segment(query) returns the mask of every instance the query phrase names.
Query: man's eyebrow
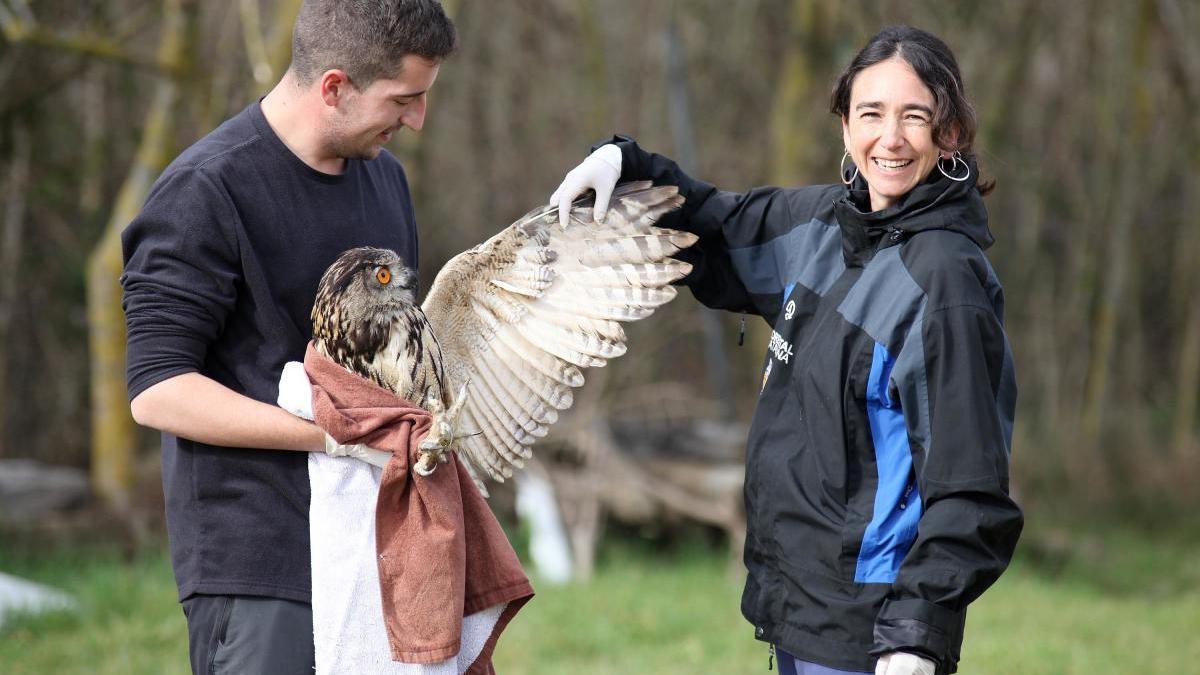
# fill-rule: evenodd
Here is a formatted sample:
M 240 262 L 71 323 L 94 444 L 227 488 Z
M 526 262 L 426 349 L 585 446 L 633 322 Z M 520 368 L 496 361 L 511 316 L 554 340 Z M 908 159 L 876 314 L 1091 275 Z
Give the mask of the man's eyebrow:
M 861 102 L 855 106 L 855 110 L 870 109 L 878 109 L 883 107 L 883 103 L 876 101 L 871 101 L 869 102 Z
M 422 91 L 411 93 L 396 93 L 389 96 L 392 98 L 415 98 L 425 94 L 428 90 L 420 90 Z

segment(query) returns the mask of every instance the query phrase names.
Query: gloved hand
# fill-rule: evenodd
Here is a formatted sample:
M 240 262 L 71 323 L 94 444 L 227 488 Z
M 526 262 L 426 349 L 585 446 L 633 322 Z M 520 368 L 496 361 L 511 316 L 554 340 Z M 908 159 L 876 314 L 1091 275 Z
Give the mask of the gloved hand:
M 597 149 L 576 167 L 566 174 L 562 182 L 549 199 L 550 205 L 558 205 L 560 224 L 564 229 L 567 225 L 571 204 L 575 198 L 589 190 L 594 190 L 596 194 L 593 211 L 596 222 L 604 222 L 612 192 L 620 177 L 622 165 L 622 155 L 619 147 L 614 144 L 606 144 Z
M 877 662 L 875 675 L 935 675 L 936 669 L 935 662 L 912 653 L 902 652 L 891 652 L 881 657 Z
M 279 383 L 278 405 L 290 413 L 313 422 L 311 383 L 301 362 L 288 362 L 283 369 Z M 326 433 L 325 438 L 325 452 L 332 457 L 350 457 L 361 460 L 382 468 L 386 466 L 391 457 L 391 453 L 371 448 L 361 444 L 342 445 Z
M 325 452 L 332 457 L 352 457 L 382 468 L 386 466 L 391 458 L 391 453 L 374 449 L 362 444 L 342 445 L 326 433 L 325 440 Z
M 304 368 L 302 363 L 293 361 L 284 365 L 279 382 L 277 404 L 286 411 L 294 415 L 310 421 L 314 420 L 311 401 L 311 383 Z

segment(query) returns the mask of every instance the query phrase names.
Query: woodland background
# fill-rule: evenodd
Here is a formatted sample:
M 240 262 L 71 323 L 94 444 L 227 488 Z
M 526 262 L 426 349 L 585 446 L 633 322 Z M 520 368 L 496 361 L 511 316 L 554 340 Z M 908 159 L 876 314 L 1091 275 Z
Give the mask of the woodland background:
M 840 127 L 827 108 L 833 79 L 868 37 L 888 23 L 909 23 L 939 34 L 954 49 L 978 112 L 981 165 L 999 186 L 987 201 L 997 242 L 988 253 L 1006 288 L 1006 321 L 1020 387 L 1013 457 L 1014 487 L 1029 519 L 1009 593 L 985 596 L 982 631 L 996 640 L 972 642 L 976 661 L 1004 672 L 1108 672 L 1089 658 L 1107 646 L 1132 655 L 1162 652 L 1161 671 L 1138 660 L 1118 672 L 1174 672 L 1180 639 L 1161 651 L 1145 644 L 1193 621 L 1199 546 L 1157 546 L 1143 536 L 1153 531 L 1198 542 L 1195 514 L 1200 498 L 1200 133 L 1200 5 L 1184 0 L 1136 0 L 944 2 L 768 0 L 452 0 L 445 3 L 459 29 L 461 49 L 443 65 L 421 134 L 401 133 L 390 145 L 406 166 L 417 204 L 423 289 L 443 262 L 542 203 L 593 142 L 619 131 L 679 161 L 694 174 L 727 189 L 833 182 L 842 150 Z M 0 0 L 0 460 L 29 459 L 88 471 L 93 497 L 85 508 L 105 513 L 149 558 L 110 554 L 82 584 L 122 589 L 82 595 L 98 607 L 117 606 L 153 579 L 145 606 L 173 617 L 163 653 L 181 657 L 181 626 L 162 549 L 158 435 L 132 425 L 125 394 L 118 237 L 159 172 L 178 152 L 266 91 L 287 65 L 296 0 Z M 704 310 L 683 292 L 680 299 L 630 329 L 630 353 L 591 376 L 577 407 L 617 421 L 669 393 L 735 428 L 750 420 L 769 330 L 750 320 L 744 347 L 736 347 L 739 317 Z M 11 520 L 0 537 L 0 564 L 50 583 L 70 584 L 87 565 L 75 554 L 19 553 L 42 522 L 22 523 L 14 539 Z M 1059 609 L 1072 605 L 1101 625 L 1055 643 Z M 646 664 L 665 639 L 649 630 L 645 652 L 632 652 L 625 637 L 592 648 Z M 13 655 L 36 652 L 45 627 L 25 625 L 8 644 Z M 79 618 L 71 630 L 146 613 L 137 608 Z M 101 648 L 64 636 L 42 652 L 82 643 L 80 664 Z M 736 587 L 719 601 L 736 625 Z M 154 664 L 159 653 L 136 640 L 131 650 Z M 66 672 L 57 666 L 29 665 L 11 672 Z M 1137 616 L 1152 617 L 1127 631 L 1114 622 Z M 690 625 L 710 610 L 695 610 L 678 621 Z M 543 660 L 547 672 L 582 672 Z M 682 585 L 661 607 L 691 593 Z M 130 628 L 141 635 L 161 637 L 159 629 Z M 110 672 L 138 672 L 122 660 Z M 617 567 L 640 580 L 642 567 Z
M 1200 227 L 1200 43 L 1200 7 L 1182 0 L 935 2 L 767 0 L 515 0 L 508 2 L 446 2 L 460 33 L 461 48 L 443 67 L 432 95 L 424 132 L 400 134 L 391 147 L 407 168 L 417 204 L 424 289 L 445 259 L 478 242 L 543 201 L 592 143 L 618 131 L 680 161 L 690 172 L 728 189 L 833 182 L 842 150 L 840 127 L 827 108 L 836 75 L 871 34 L 888 23 L 916 24 L 943 37 L 955 51 L 978 112 L 981 165 L 999 185 L 987 202 L 997 243 L 988 253 L 1006 287 L 1007 330 L 1016 358 L 1020 391 L 1013 459 L 1015 488 L 1032 519 L 1118 518 L 1144 525 L 1185 524 L 1200 503 Z M 131 424 L 124 389 L 118 234 L 136 211 L 153 179 L 176 153 L 267 90 L 286 66 L 297 0 L 0 0 L 0 459 L 25 458 L 88 469 L 99 503 L 130 519 L 157 510 L 157 436 Z M 691 392 L 724 419 L 745 424 L 752 411 L 768 330 L 751 320 L 744 348 L 737 348 L 738 317 L 703 310 L 687 295 L 630 330 L 631 353 L 608 367 L 580 404 L 617 412 L 626 400 L 667 385 Z

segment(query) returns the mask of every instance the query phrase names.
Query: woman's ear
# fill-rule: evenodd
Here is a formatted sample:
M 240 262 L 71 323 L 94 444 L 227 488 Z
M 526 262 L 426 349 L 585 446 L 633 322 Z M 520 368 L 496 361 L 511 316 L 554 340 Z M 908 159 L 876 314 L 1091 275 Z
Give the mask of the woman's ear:
M 939 140 L 939 157 L 943 159 L 948 159 L 953 156 L 954 152 L 958 151 L 959 126 L 956 122 L 950 128 L 946 134 Z M 947 145 L 951 149 L 945 149 Z

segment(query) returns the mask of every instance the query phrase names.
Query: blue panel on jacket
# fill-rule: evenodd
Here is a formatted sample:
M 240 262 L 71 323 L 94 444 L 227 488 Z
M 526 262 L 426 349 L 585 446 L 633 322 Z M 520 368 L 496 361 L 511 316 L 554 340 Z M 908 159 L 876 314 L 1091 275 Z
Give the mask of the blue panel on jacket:
M 877 460 L 878 480 L 872 519 L 865 532 L 856 569 L 855 581 L 861 583 L 892 583 L 917 533 L 917 524 L 922 511 L 920 498 L 913 474 L 913 464 L 904 417 L 898 401 L 892 401 L 888 391 L 889 376 L 895 361 L 883 345 L 875 343 L 867 391 L 867 413 Z

